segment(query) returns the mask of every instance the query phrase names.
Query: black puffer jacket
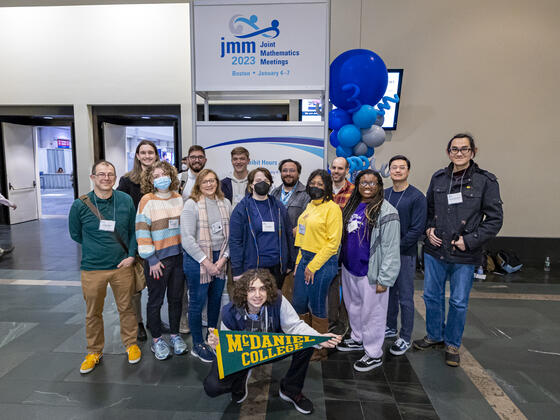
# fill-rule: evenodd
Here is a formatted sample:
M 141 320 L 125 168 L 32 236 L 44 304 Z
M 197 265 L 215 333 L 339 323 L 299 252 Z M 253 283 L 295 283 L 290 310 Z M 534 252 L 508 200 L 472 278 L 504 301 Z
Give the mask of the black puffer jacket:
M 436 172 L 432 177 L 427 194 L 428 209 L 427 228 L 435 227 L 435 235 L 442 239 L 443 243 L 440 247 L 434 247 L 426 238 L 424 251 L 434 257 L 450 263 L 472 264 L 479 265 L 481 261 L 482 248 L 485 243 L 497 235 L 502 226 L 503 220 L 503 212 L 497 179 L 495 175 L 479 168 L 472 160 L 469 168 L 465 171 L 461 186 L 461 180 L 452 178 L 453 164 Z M 466 247 L 466 252 L 452 246 L 451 241 L 462 234 Z M 447 195 L 462 192 L 462 203 L 449 205 Z

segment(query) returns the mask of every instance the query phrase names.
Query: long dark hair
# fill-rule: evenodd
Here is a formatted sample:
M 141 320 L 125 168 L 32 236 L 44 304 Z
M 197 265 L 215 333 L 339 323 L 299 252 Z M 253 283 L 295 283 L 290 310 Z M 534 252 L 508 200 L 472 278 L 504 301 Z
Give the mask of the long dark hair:
M 362 197 L 359 191 L 359 185 L 363 176 L 368 175 L 374 175 L 377 182 L 377 190 L 371 202 L 366 206 L 365 214 L 368 221 L 368 226 L 370 230 L 376 226 L 384 197 L 383 183 L 381 175 L 377 172 L 369 168 L 358 173 L 354 182 L 355 187 L 346 205 L 343 210 L 343 233 L 345 236 L 347 231 L 346 227 L 351 217 L 360 203 L 362 202 Z
M 311 182 L 315 177 L 320 176 L 323 182 L 324 186 L 325 193 L 323 197 L 323 202 L 325 202 L 333 200 L 333 194 L 332 179 L 330 174 L 326 170 L 322 169 L 317 169 L 312 172 L 308 178 L 307 185 L 307 190 Z

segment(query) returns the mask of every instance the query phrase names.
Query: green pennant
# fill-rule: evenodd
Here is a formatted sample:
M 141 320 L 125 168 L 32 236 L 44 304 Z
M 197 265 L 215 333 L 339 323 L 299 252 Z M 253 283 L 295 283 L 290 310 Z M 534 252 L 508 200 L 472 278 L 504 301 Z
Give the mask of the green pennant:
M 244 369 L 264 363 L 269 361 L 321 343 L 329 340 L 332 337 L 319 336 L 297 335 L 277 333 L 252 332 L 244 331 L 219 331 L 215 328 L 214 333 L 219 337 L 219 343 L 216 349 L 219 377 L 221 379 L 230 374 Z

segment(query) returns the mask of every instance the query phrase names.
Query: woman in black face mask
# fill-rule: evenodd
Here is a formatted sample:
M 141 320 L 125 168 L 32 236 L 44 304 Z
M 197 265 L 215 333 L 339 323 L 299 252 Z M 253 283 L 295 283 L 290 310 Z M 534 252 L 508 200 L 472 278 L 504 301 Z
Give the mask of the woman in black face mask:
M 305 211 L 299 216 L 296 237 L 295 246 L 300 248 L 296 263 L 293 299 L 292 304 L 301 318 L 319 332 L 324 333 L 328 332 L 328 322 L 326 304 L 326 300 L 330 284 L 336 275 L 338 270 L 337 254 L 342 235 L 342 213 L 339 206 L 333 202 L 332 180 L 330 175 L 324 170 L 320 169 L 312 172 L 307 183 L 307 192 L 311 199 Z M 327 358 L 326 349 L 316 350 L 312 360 L 323 360 Z
M 293 269 L 295 258 L 293 254 L 293 237 L 292 228 L 287 211 L 280 201 L 269 195 L 273 181 L 271 173 L 265 168 L 260 167 L 248 173 L 248 189 L 250 193 L 235 208 L 232 214 L 230 224 L 230 259 L 235 282 L 245 271 L 250 269 L 267 268 L 275 277 L 278 289 L 282 288 L 284 277 Z

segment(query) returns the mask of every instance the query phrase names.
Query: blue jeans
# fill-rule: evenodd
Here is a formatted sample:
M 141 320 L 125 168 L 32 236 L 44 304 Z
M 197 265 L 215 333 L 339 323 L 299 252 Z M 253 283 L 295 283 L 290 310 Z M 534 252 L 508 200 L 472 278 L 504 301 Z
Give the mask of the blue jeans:
M 387 318 L 387 327 L 397 331 L 397 321 L 400 305 L 401 317 L 401 328 L 399 337 L 410 343 L 414 322 L 414 277 L 416 269 L 416 256 L 401 255 L 401 268 L 395 284 L 389 288 L 389 298 Z
M 330 284 L 338 272 L 338 255 L 333 256 L 323 264 L 321 268 L 314 273 L 314 279 L 313 283 L 305 284 L 304 271 L 310 261 L 314 258 L 315 254 L 307 251 L 301 250 L 302 256 L 297 268 L 295 275 L 292 305 L 298 314 L 302 314 L 310 312 L 315 316 L 319 318 L 327 318 L 327 313 L 326 302 Z
M 211 283 L 203 284 L 200 283 L 200 264 L 184 251 L 183 256 L 183 267 L 184 273 L 187 279 L 189 298 L 188 318 L 189 326 L 191 330 L 193 345 L 202 344 L 204 343 L 202 332 L 202 310 L 208 298 L 207 312 L 208 318 L 208 327 L 216 328 L 220 312 L 221 298 L 225 283 L 225 279 L 213 277 Z M 219 251 L 213 251 L 213 262 L 217 261 L 219 257 Z
M 437 259 L 426 253 L 424 257 L 425 272 L 424 291 L 424 300 L 426 307 L 426 326 L 428 339 L 435 341 L 444 341 L 446 345 L 460 347 L 466 319 L 469 295 L 473 283 L 474 265 L 450 263 Z M 445 320 L 445 283 L 448 277 L 450 281 L 450 295 L 447 322 Z

